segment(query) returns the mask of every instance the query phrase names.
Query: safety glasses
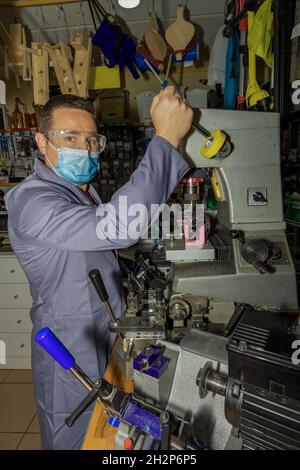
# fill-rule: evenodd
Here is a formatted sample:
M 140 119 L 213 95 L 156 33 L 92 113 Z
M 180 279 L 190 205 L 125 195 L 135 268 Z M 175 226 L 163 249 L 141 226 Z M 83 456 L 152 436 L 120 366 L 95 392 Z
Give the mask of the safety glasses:
M 47 133 L 48 138 L 52 144 L 56 147 L 63 147 L 75 149 L 87 149 L 92 151 L 101 153 L 104 149 L 106 144 L 106 137 L 100 134 L 70 130 L 64 130 L 50 129 Z

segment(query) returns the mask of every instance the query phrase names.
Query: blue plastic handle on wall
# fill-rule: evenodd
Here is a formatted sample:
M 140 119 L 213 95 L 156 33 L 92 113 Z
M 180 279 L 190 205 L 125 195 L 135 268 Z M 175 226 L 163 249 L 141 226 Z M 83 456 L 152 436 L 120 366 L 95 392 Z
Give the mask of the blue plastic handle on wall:
M 55 335 L 51 329 L 47 327 L 40 330 L 35 336 L 35 340 L 38 344 L 42 346 L 45 351 L 51 356 L 65 369 L 69 369 L 73 367 L 76 363 L 74 358 L 62 343 Z

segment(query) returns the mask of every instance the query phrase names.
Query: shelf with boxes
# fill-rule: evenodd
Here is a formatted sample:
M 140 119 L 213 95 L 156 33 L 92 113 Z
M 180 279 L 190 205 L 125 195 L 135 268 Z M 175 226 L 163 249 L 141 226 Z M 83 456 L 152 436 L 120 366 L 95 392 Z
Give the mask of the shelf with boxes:
M 30 310 L 32 303 L 28 281 L 9 243 L 7 231 L 7 213 L 4 201 L 5 194 L 20 181 L 33 172 L 34 160 L 37 152 L 34 139 L 36 128 L 23 128 L 19 129 L 0 129 L 0 136 L 0 342 L 5 345 L 5 357 L 1 357 L 0 368 L 11 369 L 31 369 L 31 334 L 32 326 L 30 318 Z
M 21 129 L 0 129 L 0 183 L 11 181 L 15 178 L 19 180 L 24 178 L 33 172 L 34 160 L 38 153 L 35 141 L 36 128 L 25 128 Z
M 5 204 L 4 198 L 6 193 L 13 187 L 18 183 L 6 183 L 0 182 L 0 250 L 3 250 L 6 245 L 6 241 L 2 237 L 6 235 L 7 235 L 7 224 L 8 216 Z
M 128 181 L 135 168 L 136 156 L 134 132 L 134 128 L 128 120 L 117 120 L 116 122 L 106 121 L 99 122 L 100 133 L 106 136 L 107 140 L 106 148 L 100 157 L 100 177 L 101 197 L 104 203 L 109 201 L 115 191 L 116 191 Z
M 107 137 L 107 143 L 106 148 L 100 157 L 100 189 L 102 201 L 106 202 L 110 200 L 114 192 L 116 191 L 128 181 L 131 175 L 141 161 L 154 134 L 154 129 L 151 122 L 142 122 L 138 123 L 120 119 L 115 121 L 101 121 L 99 124 L 100 132 Z
M 143 122 L 136 122 L 132 124 L 135 130 L 135 137 L 136 159 L 136 167 L 138 166 L 143 157 L 146 152 L 151 140 L 155 133 L 155 130 L 151 121 L 148 120 Z
M 0 368 L 9 369 L 27 369 L 31 368 L 31 334 L 32 326 L 30 318 L 30 310 L 32 303 L 28 281 L 14 253 L 10 252 L 0 252 L 0 339 L 5 345 L 6 353 L 4 363 L 0 363 Z

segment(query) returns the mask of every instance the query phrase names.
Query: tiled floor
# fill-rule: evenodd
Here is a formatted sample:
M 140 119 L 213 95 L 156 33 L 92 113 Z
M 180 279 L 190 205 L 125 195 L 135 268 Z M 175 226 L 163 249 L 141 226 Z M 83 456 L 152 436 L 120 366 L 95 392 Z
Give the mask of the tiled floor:
M 34 399 L 31 370 L 8 370 L 0 369 L 0 450 L 36 450 L 40 449 L 40 441 L 39 428 Z

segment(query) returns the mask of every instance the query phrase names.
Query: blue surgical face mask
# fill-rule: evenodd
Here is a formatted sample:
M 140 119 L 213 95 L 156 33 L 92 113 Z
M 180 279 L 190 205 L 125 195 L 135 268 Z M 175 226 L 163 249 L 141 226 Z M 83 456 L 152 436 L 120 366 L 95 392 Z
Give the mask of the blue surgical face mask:
M 76 185 L 81 185 L 86 184 L 91 181 L 100 169 L 99 154 L 98 152 L 92 152 L 88 150 L 75 149 L 60 147 L 56 148 L 52 143 L 48 141 L 51 146 L 56 149 L 58 153 L 58 157 L 56 165 L 52 165 L 48 158 L 46 157 L 51 167 L 55 173 Z

